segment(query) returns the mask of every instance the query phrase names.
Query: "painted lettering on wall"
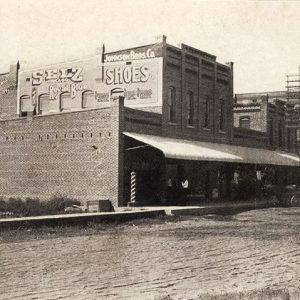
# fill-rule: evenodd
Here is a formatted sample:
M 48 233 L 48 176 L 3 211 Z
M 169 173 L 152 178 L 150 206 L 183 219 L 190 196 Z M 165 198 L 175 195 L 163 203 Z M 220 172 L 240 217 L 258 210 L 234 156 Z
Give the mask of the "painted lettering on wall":
M 88 86 L 85 84 L 81 84 L 73 83 L 71 84 L 66 84 L 62 86 L 54 85 L 50 85 L 49 88 L 49 100 L 57 100 L 60 94 L 63 93 L 69 93 L 72 99 L 76 97 L 78 91 L 83 91 L 88 90 Z
M 115 84 L 123 84 L 123 83 L 127 84 L 132 83 L 147 82 L 149 78 L 149 68 L 145 65 L 141 65 L 143 66 L 117 66 L 105 69 L 105 81 L 107 85 Z
M 124 95 L 126 100 L 146 99 L 151 99 L 152 95 L 152 89 L 144 89 L 136 88 L 138 89 L 130 90 L 124 89 Z
M 76 67 L 71 68 L 49 69 L 36 71 L 32 73 L 32 85 L 40 85 L 43 81 L 56 82 L 65 82 L 70 80 L 74 82 L 81 82 L 83 79 L 82 70 L 84 69 Z
M 143 51 L 138 51 L 132 50 L 128 53 L 112 54 L 106 54 L 104 60 L 104 62 L 112 62 L 119 61 L 134 60 L 143 59 L 154 58 L 156 57 L 155 52 L 153 49 L 149 48 Z
M 105 93 L 99 92 L 95 92 L 95 98 L 97 102 L 109 102 L 110 98 L 109 96 L 109 92 L 103 92 Z

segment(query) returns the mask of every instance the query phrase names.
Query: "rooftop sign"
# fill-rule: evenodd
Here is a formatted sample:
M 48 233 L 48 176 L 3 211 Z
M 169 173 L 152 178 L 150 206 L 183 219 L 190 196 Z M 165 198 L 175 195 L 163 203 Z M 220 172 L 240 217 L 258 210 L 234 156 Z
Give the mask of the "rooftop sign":
M 150 59 L 162 56 L 162 50 L 160 45 L 149 45 L 151 46 L 146 46 L 133 49 L 129 49 L 127 50 L 110 53 L 104 55 L 104 63 L 114 62 L 121 61 L 126 61 L 137 60 Z

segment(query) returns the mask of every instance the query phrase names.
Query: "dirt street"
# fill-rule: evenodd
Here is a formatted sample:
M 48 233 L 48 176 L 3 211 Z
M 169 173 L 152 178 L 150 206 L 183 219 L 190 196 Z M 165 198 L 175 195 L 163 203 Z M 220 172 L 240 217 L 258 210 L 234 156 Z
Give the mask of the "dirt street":
M 194 299 L 199 295 L 207 292 L 215 294 L 268 287 L 276 289 L 285 287 L 289 292 L 292 299 L 300 299 L 300 236 L 300 208 L 273 208 L 246 212 L 231 216 L 215 216 L 178 218 L 176 222 L 168 220 L 141 220 L 111 227 L 93 229 L 93 235 L 87 230 L 81 230 L 79 235 L 71 236 L 61 236 L 57 234 L 50 238 L 41 236 L 35 237 L 29 234 L 27 239 L 13 239 L 8 241 L 2 235 L 0 247 L 0 299 L 159 299 L 167 296 L 172 299 Z

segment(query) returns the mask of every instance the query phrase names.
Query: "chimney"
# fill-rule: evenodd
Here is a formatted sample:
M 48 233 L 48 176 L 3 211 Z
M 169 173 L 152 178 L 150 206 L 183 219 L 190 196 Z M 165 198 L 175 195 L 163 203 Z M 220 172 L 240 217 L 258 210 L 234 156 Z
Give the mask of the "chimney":
M 167 37 L 164 35 L 160 35 L 155 37 L 155 41 L 158 45 L 160 43 L 164 45 L 166 44 Z

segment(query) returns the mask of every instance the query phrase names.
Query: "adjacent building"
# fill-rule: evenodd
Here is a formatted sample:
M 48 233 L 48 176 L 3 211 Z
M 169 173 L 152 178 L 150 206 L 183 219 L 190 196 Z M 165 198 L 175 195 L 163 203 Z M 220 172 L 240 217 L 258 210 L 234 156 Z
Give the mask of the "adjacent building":
M 236 94 L 234 98 L 234 103 L 233 107 L 234 115 L 234 137 L 238 139 L 244 139 L 245 142 L 255 145 L 271 149 L 279 149 L 284 151 L 297 153 L 299 149 L 297 145 L 297 126 L 293 126 L 291 121 L 292 115 L 287 109 L 287 92 L 283 91 L 276 92 L 254 93 L 240 94 Z M 297 111 L 293 110 L 293 115 L 297 116 Z

